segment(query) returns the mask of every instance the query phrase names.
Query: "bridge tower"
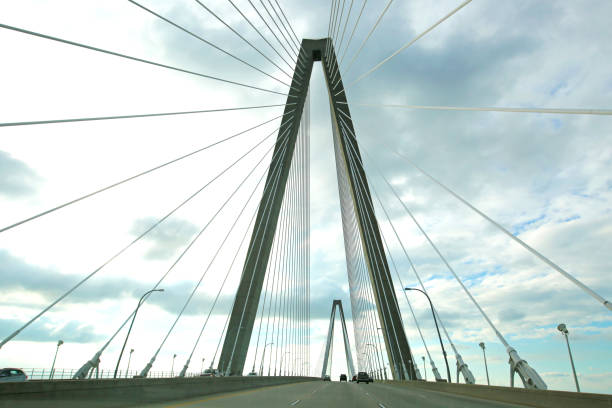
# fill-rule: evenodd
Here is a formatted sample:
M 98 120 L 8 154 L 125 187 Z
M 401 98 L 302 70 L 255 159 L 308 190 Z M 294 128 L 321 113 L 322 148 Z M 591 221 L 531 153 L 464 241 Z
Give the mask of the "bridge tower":
M 353 362 L 348 334 L 341 300 L 333 300 L 327 339 L 325 347 L 321 375 L 322 378 L 327 370 L 329 359 L 331 357 L 330 352 L 333 338 L 336 308 L 339 309 L 345 352 L 350 379 L 356 374 Z
M 243 371 L 275 233 L 306 97 L 314 61 L 322 61 L 329 97 L 338 171 L 346 178 L 350 191 L 351 211 L 356 219 L 359 234 L 392 374 L 394 379 L 415 379 L 414 363 L 403 325 L 386 257 L 381 238 L 348 104 L 331 39 L 310 40 L 305 38 L 301 44 L 294 75 L 288 96 L 273 158 L 269 168 L 280 169 L 277 173 L 269 172 L 250 241 L 240 283 L 237 292 L 219 362 L 219 370 L 229 375 L 241 375 Z M 344 234 L 346 239 L 348 233 L 345 227 Z

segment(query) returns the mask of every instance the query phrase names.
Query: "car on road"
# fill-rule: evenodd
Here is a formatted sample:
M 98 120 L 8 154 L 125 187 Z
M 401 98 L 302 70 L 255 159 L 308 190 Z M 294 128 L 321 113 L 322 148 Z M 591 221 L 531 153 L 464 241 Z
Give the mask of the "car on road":
M 255 376 L 259 375 L 255 372 L 253 371 L 249 373 L 248 376 Z
M 23 370 L 15 368 L 4 368 L 0 370 L 0 382 L 22 382 L 27 380 L 27 376 Z
M 364 382 L 367 384 L 368 383 L 373 382 L 373 381 L 370 377 L 367 372 L 358 372 L 356 381 L 357 383 Z
M 355 382 L 357 379 L 357 375 L 353 375 L 353 378 L 352 376 L 351 382 Z
M 346 382 L 347 381 L 347 377 L 346 374 L 341 374 L 340 376 L 340 380 L 341 382 L 344 381 Z
M 323 378 L 323 381 L 331 381 L 330 377 L 329 375 L 325 375 Z

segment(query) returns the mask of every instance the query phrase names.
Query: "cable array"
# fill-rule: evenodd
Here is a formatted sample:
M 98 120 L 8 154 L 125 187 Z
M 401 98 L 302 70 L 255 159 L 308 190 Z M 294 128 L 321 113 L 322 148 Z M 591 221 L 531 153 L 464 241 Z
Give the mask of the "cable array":
M 273 326 L 267 325 L 264 339 L 277 337 L 277 348 L 292 354 L 284 362 L 274 361 L 275 371 L 306 374 L 310 371 L 309 322 L 309 221 L 309 104 L 300 121 L 299 135 L 283 208 L 283 237 L 275 242 L 276 260 L 272 273 L 267 276 L 266 287 L 272 296 L 265 298 L 262 311 L 266 309 L 268 322 L 275 321 Z M 211 185 L 225 179 L 244 158 L 255 154 L 278 130 L 278 140 L 259 159 L 195 236 L 191 238 L 152 288 L 157 289 L 175 269 L 225 209 L 237 200 L 238 194 L 256 173 L 258 168 L 267 163 L 269 154 L 274 146 L 284 146 L 293 121 L 292 101 L 284 104 L 264 104 L 253 106 L 107 116 L 96 116 L 0 123 L 0 127 L 43 125 L 173 116 L 233 111 L 244 111 L 285 106 L 285 113 L 163 163 L 3 227 L 1 233 L 64 209 L 174 164 L 253 131 L 278 119 L 284 119 L 284 128 L 278 128 L 256 143 L 245 143 L 246 151 L 214 176 L 205 175 L 206 183 L 157 220 L 135 238 L 130 241 L 23 325 L 0 342 L 0 348 L 10 341 L 152 232 Z M 250 215 L 250 221 L 222 281 L 203 318 L 203 322 L 181 374 L 185 375 L 221 296 L 239 261 L 245 239 L 252 226 L 258 207 L 267 203 L 259 203 L 253 215 L 249 209 L 266 174 L 280 174 L 280 168 L 266 168 L 259 179 L 212 257 L 202 269 L 202 273 L 179 309 L 147 366 L 142 370 L 141 375 L 146 376 L 166 342 L 203 284 L 213 278 L 209 272 L 212 266 L 221 259 L 218 255 L 232 250 L 225 248 Z M 229 84 L 280 95 L 284 93 L 191 70 L 4 24 L 0 24 L 0 28 L 141 63 L 201 77 Z M 277 33 L 286 41 L 278 45 L 292 51 L 291 59 L 296 58 L 298 68 L 303 71 L 304 63 L 298 59 L 302 51 L 296 34 L 280 4 L 276 2 L 260 3 L 278 32 L 270 31 L 278 41 Z M 128 0 L 135 6 L 236 61 L 294 90 L 291 86 L 243 58 L 134 0 Z M 101 356 L 135 314 L 131 312 L 94 355 L 78 371 L 74 378 L 88 378 L 99 366 Z M 296 84 L 300 86 L 299 73 L 285 71 L 263 51 L 229 25 L 202 2 L 197 0 L 198 4 Z M 241 11 L 242 15 L 280 58 L 283 62 L 287 62 Z M 227 320 L 210 364 L 211 371 L 217 357 L 222 338 L 227 328 Z M 273 352 L 269 350 L 268 371 L 271 371 Z M 272 308 L 269 301 L 273 296 L 275 301 Z M 255 354 L 257 359 L 259 353 L 257 343 Z M 268 22 L 257 12 L 269 28 Z M 265 360 L 261 357 L 262 371 Z M 284 151 L 282 147 L 274 154 Z
M 347 173 L 348 168 L 339 145 L 339 138 L 342 137 L 334 127 L 334 149 L 336 161 L 336 169 L 341 208 L 344 242 L 350 295 L 359 371 L 368 371 L 380 378 L 387 377 L 384 347 L 379 331 L 380 324 L 372 287 L 370 281 L 368 268 L 363 249 L 364 244 L 361 237 L 356 216 L 355 204 L 352 196 Z M 354 199 L 361 200 L 362 196 Z
M 301 120 L 278 223 L 267 268 L 263 291 L 258 308 L 258 315 L 249 349 L 251 353 L 250 372 L 259 375 L 306 375 L 310 372 L 309 297 L 310 299 L 309 220 L 309 131 L 310 111 L 308 97 Z
M 31 31 L 8 25 L 0 24 L 0 28 L 2 28 L 26 34 L 33 36 L 66 44 L 122 58 L 129 60 L 163 68 L 196 76 L 238 86 L 252 89 L 264 92 L 285 96 L 287 94 L 273 90 L 263 88 L 210 75 L 186 69 L 165 64 L 112 51 L 88 45 L 81 43 Z

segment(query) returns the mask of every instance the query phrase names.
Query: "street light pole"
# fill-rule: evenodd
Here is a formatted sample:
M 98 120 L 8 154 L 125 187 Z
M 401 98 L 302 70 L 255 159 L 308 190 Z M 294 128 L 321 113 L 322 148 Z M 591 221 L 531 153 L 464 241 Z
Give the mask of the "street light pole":
M 387 378 L 388 380 L 386 367 L 383 360 L 383 365 L 384 379 L 387 380 Z M 382 328 L 381 327 L 377 327 L 377 333 L 378 335 L 378 330 L 381 330 L 382 332 Z M 379 342 L 380 344 L 380 338 L 381 337 L 377 336 Z M 382 352 L 381 353 L 382 355 Z
M 369 367 L 369 374 L 372 378 L 373 376 L 373 369 L 372 360 L 370 355 L 371 354 L 367 352 L 367 348 L 366 347 L 366 352 L 362 354 L 364 354 L 366 355 L 367 363 Z
M 422 358 L 424 366 L 424 371 L 425 381 L 427 381 L 427 376 L 426 367 L 425 358 L 423 355 Z
M 573 359 L 569 343 L 568 334 L 569 333 L 565 324 L 562 323 L 557 326 L 557 329 L 564 335 L 566 342 L 570 360 L 573 374 L 577 392 L 580 392 L 580 389 L 577 377 Z
M 173 357 L 171 369 L 171 377 L 173 377 L 173 369 L 175 361 L 175 359 L 177 355 L 178 354 L 174 354 Z
M 163 292 L 165 289 L 153 289 L 148 291 L 142 295 L 134 312 L 131 323 L 129 328 L 117 362 L 113 378 L 116 378 L 120 362 L 128 339 L 133 325 L 138 311 L 146 296 L 153 292 Z
M 57 356 L 58 352 L 60 346 L 64 343 L 63 340 L 59 340 L 57 344 L 55 353 L 54 357 L 50 374 L 49 379 L 52 379 L 54 375 L 54 369 Z
M 203 374 L 203 370 L 205 359 L 206 358 L 202 358 L 201 370 L 200 373 Z
M 284 356 L 287 354 L 290 354 L 290 352 L 286 352 L 282 354 L 281 355 L 280 366 L 280 370 L 279 375 L 282 376 L 283 374 L 283 360 L 286 360 Z M 286 372 L 288 370 L 285 370 L 285 374 Z
M 369 361 L 367 357 L 367 353 L 364 352 L 361 354 L 365 356 L 365 372 L 369 372 Z
M 479 345 L 482 348 L 483 352 L 485 367 L 487 380 L 487 384 L 490 385 L 489 375 L 488 370 L 486 356 L 485 350 L 485 346 L 484 342 L 480 342 Z
M 134 351 L 133 347 L 130 351 L 129 356 L 128 363 L 126 371 L 126 373 L 125 377 L 127 378 L 129 375 L 129 370 L 132 354 Z
M 263 350 L 261 363 L 260 365 L 259 376 L 262 376 L 263 374 L 263 366 L 265 358 L 266 347 L 269 345 L 273 345 L 274 343 L 272 342 L 270 343 L 269 343 L 264 346 L 264 350 Z
M 429 302 L 431 308 L 432 314 L 436 328 L 440 343 L 446 365 L 447 371 L 448 382 L 451 383 L 451 377 L 450 370 L 447 358 L 447 354 L 444 348 L 437 321 L 432 302 L 429 296 L 425 291 L 415 288 L 410 288 L 408 287 L 403 290 L 415 290 L 420 292 L 424 294 L 427 298 Z

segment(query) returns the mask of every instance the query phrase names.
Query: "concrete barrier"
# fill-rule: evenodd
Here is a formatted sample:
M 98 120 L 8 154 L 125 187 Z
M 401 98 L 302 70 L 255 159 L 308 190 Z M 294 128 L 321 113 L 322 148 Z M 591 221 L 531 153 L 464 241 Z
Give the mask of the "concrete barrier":
M 496 386 L 476 385 L 437 382 L 411 381 L 380 381 L 389 384 L 417 388 L 429 391 L 435 391 L 495 401 L 540 408 L 612 408 L 612 395 L 604 394 L 583 393 L 548 390 L 536 390 Z
M 304 377 L 265 377 L 248 376 L 244 377 L 201 377 L 150 379 L 146 378 L 130 379 L 68 380 L 46 381 L 30 381 L 15 383 L 0 383 L 0 408 L 18 408 L 35 407 L 39 408 L 56 407 L 106 407 L 110 408 L 135 406 L 144 404 L 161 402 L 262 387 L 309 381 L 320 381 L 320 378 Z

